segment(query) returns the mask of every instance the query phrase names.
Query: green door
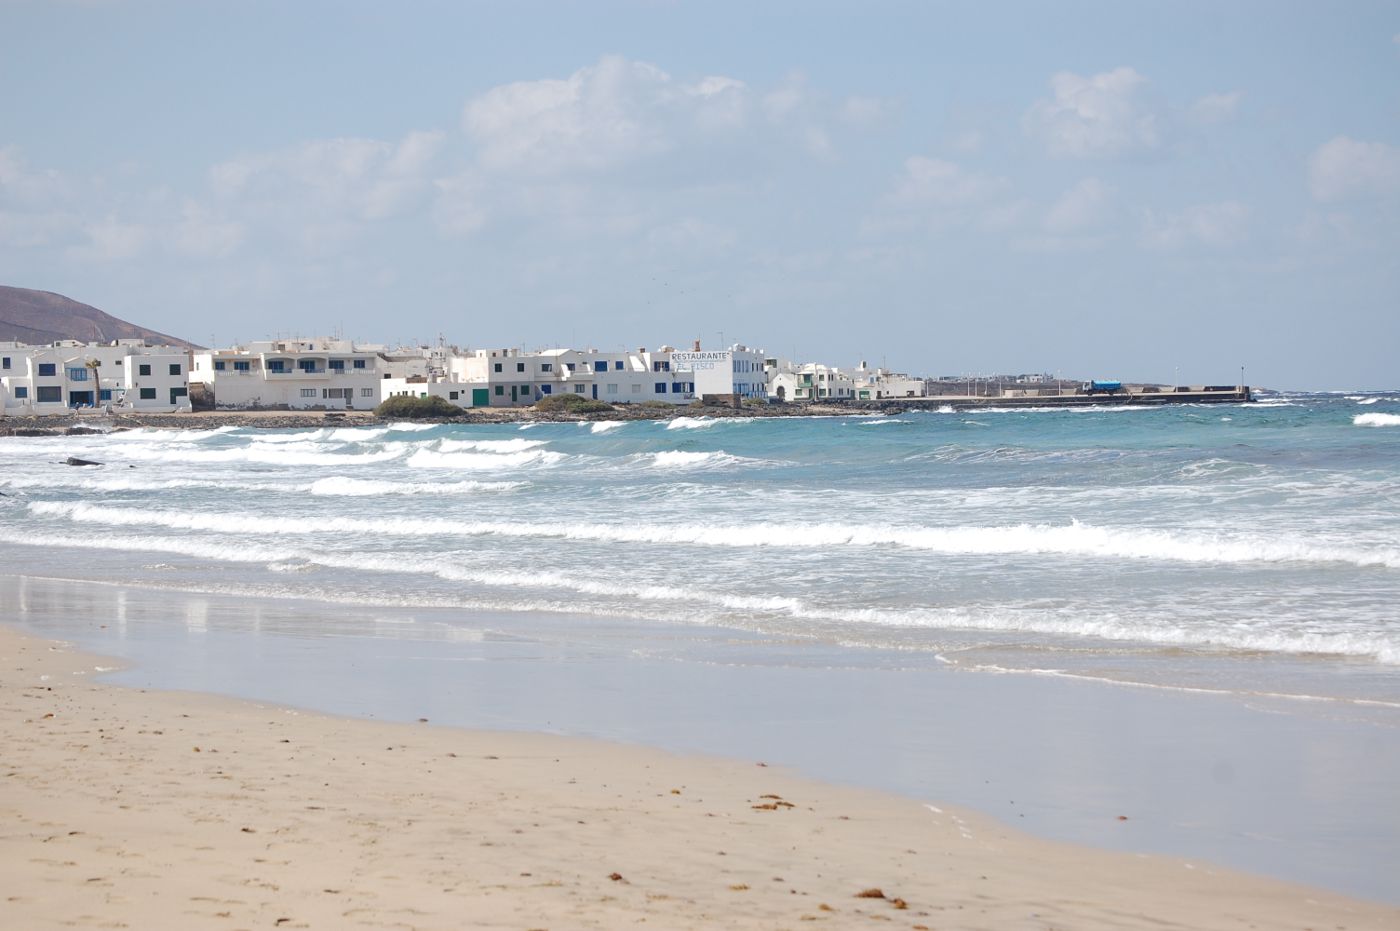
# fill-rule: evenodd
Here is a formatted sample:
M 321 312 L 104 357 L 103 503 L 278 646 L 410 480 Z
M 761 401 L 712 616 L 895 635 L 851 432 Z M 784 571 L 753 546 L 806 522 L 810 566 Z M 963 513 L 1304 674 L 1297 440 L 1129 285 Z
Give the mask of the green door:
M 472 388 L 472 406 L 489 406 L 490 401 L 488 388 Z

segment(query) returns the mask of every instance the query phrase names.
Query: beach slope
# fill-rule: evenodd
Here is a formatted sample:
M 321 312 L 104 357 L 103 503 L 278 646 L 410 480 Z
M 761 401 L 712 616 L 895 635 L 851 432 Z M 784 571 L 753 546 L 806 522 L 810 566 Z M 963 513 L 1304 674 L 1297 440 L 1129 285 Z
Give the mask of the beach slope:
M 255 928 L 611 928 L 639 924 L 668 928 L 1323 928 L 1400 928 L 1400 910 L 1169 858 L 1117 854 L 1034 840 L 981 817 L 902 798 L 808 781 L 760 761 L 721 761 L 574 739 L 350 720 L 207 696 L 127 690 L 93 681 L 104 661 L 0 627 L 0 824 L 0 894 L 8 927 Z

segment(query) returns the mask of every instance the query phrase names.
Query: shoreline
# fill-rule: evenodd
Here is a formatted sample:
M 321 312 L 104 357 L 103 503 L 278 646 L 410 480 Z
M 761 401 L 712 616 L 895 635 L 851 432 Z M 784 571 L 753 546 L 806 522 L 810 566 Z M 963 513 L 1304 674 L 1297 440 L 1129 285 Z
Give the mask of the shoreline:
M 476 927 L 613 927 L 643 919 L 668 927 L 795 927 L 807 921 L 842 928 L 877 921 L 904 928 L 1003 927 L 1013 923 L 1083 928 L 1182 927 L 1394 927 L 1400 909 L 1169 857 L 1110 852 L 1034 839 L 983 816 L 887 794 L 820 783 L 758 760 L 724 760 L 576 738 L 364 721 L 209 695 L 138 690 L 93 681 L 103 659 L 16 630 L 0 623 L 0 693 L 5 700 L 6 792 L 0 802 L 12 827 L 0 840 L 10 870 L 0 882 L 9 914 L 23 926 L 180 923 L 188 927 L 337 927 L 349 922 L 370 926 L 459 927 L 467 913 Z M 883 897 L 857 897 L 878 887 Z
M 1011 397 L 955 396 L 857 401 L 768 403 L 734 406 L 693 404 L 658 407 L 639 404 L 615 404 L 611 410 L 584 414 L 536 410 L 532 408 L 464 408 L 459 415 L 442 418 L 381 417 L 372 410 L 205 410 L 159 413 L 76 411 L 61 414 L 13 416 L 0 414 L 0 436 L 50 436 L 137 429 L 213 429 L 226 426 L 271 429 L 382 425 L 410 420 L 439 424 L 483 424 L 666 421 L 684 417 L 726 418 L 883 417 L 912 412 L 936 412 L 948 407 L 960 413 L 992 409 L 1018 410 L 1115 408 L 1125 406 L 1149 409 L 1196 404 L 1250 404 L 1254 399 L 1246 395 L 1215 396 L 1156 394 L 1093 395 L 1052 397 Z

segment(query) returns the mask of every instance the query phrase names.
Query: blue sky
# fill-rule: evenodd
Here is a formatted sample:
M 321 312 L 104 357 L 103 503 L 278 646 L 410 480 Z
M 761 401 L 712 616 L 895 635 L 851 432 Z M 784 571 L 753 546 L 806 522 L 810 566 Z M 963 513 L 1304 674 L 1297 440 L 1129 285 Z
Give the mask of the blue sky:
M 58 291 L 136 322 L 205 343 L 335 331 L 369 342 L 447 339 L 464 346 L 634 346 L 741 340 L 779 354 L 850 366 L 860 359 L 920 374 L 1055 371 L 1085 377 L 1234 383 L 1242 364 L 1252 384 L 1291 388 L 1400 387 L 1400 3 L 320 3 L 0 2 L 0 283 Z

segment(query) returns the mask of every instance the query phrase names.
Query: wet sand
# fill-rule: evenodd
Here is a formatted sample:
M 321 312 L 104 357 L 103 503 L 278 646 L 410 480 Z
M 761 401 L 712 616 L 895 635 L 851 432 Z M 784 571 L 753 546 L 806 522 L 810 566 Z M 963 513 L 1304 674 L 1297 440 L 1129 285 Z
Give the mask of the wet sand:
M 1104 852 L 1033 839 L 973 814 L 879 793 L 815 783 L 758 760 L 725 761 L 571 738 L 344 719 L 227 698 L 100 685 L 93 676 L 112 662 L 0 628 L 0 692 L 4 733 L 0 892 L 10 927 L 210 927 L 612 928 L 644 921 L 651 927 L 1158 928 L 1393 928 L 1400 924 L 1400 910 L 1171 858 Z

